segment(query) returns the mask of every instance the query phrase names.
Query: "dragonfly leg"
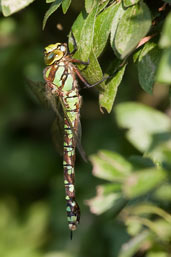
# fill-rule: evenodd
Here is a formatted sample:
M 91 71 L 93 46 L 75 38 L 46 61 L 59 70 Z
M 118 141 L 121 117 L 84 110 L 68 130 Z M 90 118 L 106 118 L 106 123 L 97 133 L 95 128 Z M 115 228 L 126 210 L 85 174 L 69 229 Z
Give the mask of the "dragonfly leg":
M 87 62 L 77 59 L 71 59 L 70 61 L 73 63 L 82 64 L 87 66 L 88 64 L 89 66 L 90 61 L 89 63 L 89 59 Z
M 108 77 L 104 77 L 100 80 L 93 84 L 89 84 L 86 79 L 82 76 L 79 70 L 75 67 L 74 66 L 74 70 L 77 75 L 82 82 L 84 83 L 85 87 L 86 88 L 90 88 L 98 85 L 104 81 L 105 80 L 109 78 L 109 75 Z
M 74 48 L 72 52 L 70 52 L 70 55 L 74 55 L 74 53 L 78 50 L 78 46 L 77 45 L 76 40 L 72 31 L 71 30 L 71 35 L 73 42 Z

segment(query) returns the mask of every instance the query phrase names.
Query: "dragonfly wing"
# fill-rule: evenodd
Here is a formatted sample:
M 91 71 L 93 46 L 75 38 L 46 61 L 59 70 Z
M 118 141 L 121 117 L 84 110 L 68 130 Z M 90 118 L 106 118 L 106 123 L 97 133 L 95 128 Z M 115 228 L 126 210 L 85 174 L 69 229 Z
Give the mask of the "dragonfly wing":
M 60 114 L 60 112 L 62 113 L 61 103 L 60 102 L 57 96 L 56 96 L 51 93 L 51 89 L 43 82 L 34 82 L 30 80 L 27 79 L 27 83 L 29 87 L 37 99 L 40 103 L 42 105 L 46 108 L 50 108 L 55 114 L 55 119 L 53 123 L 51 128 L 52 136 L 53 141 L 57 151 L 60 155 L 63 155 L 63 140 L 64 132 L 63 130 L 64 126 L 63 115 Z
M 52 124 L 51 128 L 52 138 L 53 141 L 57 151 L 62 157 L 63 153 L 63 144 L 64 132 L 63 127 L 60 122 L 60 126 L 59 124 L 59 120 L 58 117 L 56 117 Z
M 62 98 L 60 96 L 59 99 L 61 103 L 61 105 L 63 109 L 64 115 L 66 118 L 69 124 L 73 134 L 76 141 L 76 146 L 82 158 L 85 162 L 87 162 L 87 158 L 84 150 L 83 149 L 82 145 L 81 144 L 81 132 L 76 133 L 68 116 L 67 112 L 65 110 L 65 105 Z M 81 127 L 81 124 L 79 120 L 78 131 Z

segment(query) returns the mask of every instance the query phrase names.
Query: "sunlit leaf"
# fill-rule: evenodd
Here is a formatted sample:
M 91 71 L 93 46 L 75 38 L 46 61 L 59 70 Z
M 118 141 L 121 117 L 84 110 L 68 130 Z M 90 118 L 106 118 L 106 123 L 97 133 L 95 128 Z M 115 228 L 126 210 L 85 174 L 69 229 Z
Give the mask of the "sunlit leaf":
M 124 7 L 128 7 L 133 5 L 139 2 L 141 0 L 123 0 L 123 3 Z
M 87 205 L 89 206 L 92 213 L 99 215 L 108 210 L 112 208 L 112 209 L 114 213 L 116 209 L 117 211 L 125 201 L 122 196 L 121 192 L 120 191 L 120 185 L 110 184 L 105 184 L 107 185 L 99 186 L 97 188 L 97 196 L 91 199 L 86 201 Z M 115 209 L 115 210 L 113 209 L 114 207 Z
M 152 141 L 150 146 L 146 154 L 146 155 L 150 157 L 155 161 L 158 163 L 160 162 L 160 163 L 164 162 L 171 165 L 171 158 L 168 158 L 167 154 L 171 156 L 171 132 L 166 132 L 164 133 L 156 133 L 156 134 L 152 136 Z
M 1 2 L 2 12 L 4 16 L 8 16 L 24 8 L 34 1 L 35 0 L 14 0 L 16 1 L 10 0 L 1 0 Z
M 151 203 L 142 203 L 138 204 L 137 202 L 137 205 L 133 206 L 127 208 L 127 210 L 129 213 L 129 215 L 141 215 L 143 216 L 145 214 L 154 214 L 162 218 L 167 222 L 169 223 L 167 224 L 171 224 L 171 215 L 162 209 Z
M 165 132 L 169 131 L 171 128 L 171 122 L 169 118 L 167 116 L 160 112 L 142 104 L 135 103 L 131 102 L 127 102 L 127 103 L 120 104 L 115 107 L 116 118 L 118 123 L 121 127 L 129 129 L 127 133 L 127 137 L 130 142 L 139 150 L 143 152 L 148 150 L 152 142 L 152 135 L 156 133 Z
M 46 3 L 51 3 L 57 1 L 55 0 L 46 0 Z
M 165 21 L 161 36 L 159 43 L 159 45 L 162 49 L 163 48 L 171 47 L 171 28 L 170 30 L 171 26 L 171 13 L 169 13 Z
M 168 254 L 165 252 L 160 250 L 154 251 L 156 250 L 151 250 L 153 251 L 150 251 L 147 253 L 147 257 L 168 257 Z M 170 2 L 171 4 L 171 1 Z
M 162 202 L 170 202 L 171 204 L 171 184 L 166 183 L 162 185 L 158 188 L 157 189 L 154 193 L 153 196 L 156 200 L 157 199 Z
M 122 3 L 120 2 L 119 1 L 116 5 L 115 13 L 112 23 L 111 30 L 110 43 L 112 48 L 114 49 L 115 45 L 114 47 L 115 40 L 114 42 L 115 39 L 117 27 L 122 17 L 126 10 L 123 7 Z
M 105 108 L 109 114 L 111 112 L 114 101 L 117 93 L 118 87 L 119 86 L 121 82 L 125 71 L 126 65 L 126 63 L 114 76 L 110 81 L 109 83 L 105 84 L 104 91 L 100 94 L 99 99 L 100 106 L 101 108 Z
M 62 3 L 62 8 L 64 15 L 66 13 L 71 3 L 71 0 L 63 0 Z
M 93 51 L 92 50 L 89 56 L 89 64 L 87 68 L 82 73 L 86 78 L 90 84 L 96 83 L 98 81 L 102 79 L 103 75 L 103 73 L 98 60 Z M 101 83 L 101 86 L 105 85 L 104 84 L 104 83 L 105 82 Z M 92 88 L 88 89 L 91 90 L 91 89 Z
M 97 177 L 107 180 L 112 181 L 122 181 L 122 179 L 126 177 L 130 172 L 132 168 L 131 164 L 124 159 L 123 157 L 116 153 L 108 151 L 102 150 L 104 151 L 100 151 L 97 155 L 92 155 L 90 158 L 91 161 L 93 165 L 93 174 Z
M 97 16 L 95 24 L 95 29 L 93 43 L 93 48 L 94 52 L 97 57 L 101 54 L 107 42 L 108 38 L 110 32 L 113 19 L 115 16 L 118 10 L 118 6 L 120 5 L 114 3 L 114 4 L 110 6 L 107 8 Z
M 117 28 L 115 38 L 114 36 L 114 41 L 112 42 L 112 46 L 114 50 L 116 55 L 121 59 L 125 58 L 128 54 L 132 52 L 132 51 L 143 37 L 147 34 L 150 28 L 151 24 L 151 17 L 150 12 L 146 4 L 141 2 L 140 3 L 133 6 L 129 8 L 127 8 L 120 21 Z
M 171 47 L 164 49 L 161 57 L 157 73 L 156 78 L 157 81 L 161 83 L 170 84 L 171 82 Z
M 78 44 L 78 48 L 77 55 L 79 55 L 81 60 L 86 61 L 87 61 L 91 52 L 92 47 L 93 43 L 94 29 L 95 21 L 98 8 L 98 4 L 96 4 L 96 5 L 90 13 L 85 17 L 82 18 L 84 18 L 84 22 L 80 32 L 80 38 Z
M 151 42 L 147 42 L 149 43 L 146 43 L 142 50 L 141 50 L 138 61 L 138 73 L 139 81 L 141 86 L 146 92 L 151 94 L 153 90 L 153 86 L 155 81 L 156 70 L 157 70 L 161 52 L 156 43 Z
M 105 0 L 101 2 L 99 6 L 98 11 L 99 13 L 106 7 L 110 0 Z
M 130 257 L 134 256 L 134 255 L 143 244 L 143 243 L 147 242 L 151 234 L 152 233 L 146 230 L 145 230 L 143 231 L 139 234 L 126 243 L 122 245 L 121 251 L 120 252 L 118 256 L 119 257 Z
M 125 181 L 124 185 L 123 186 L 123 190 L 126 196 L 130 198 L 136 197 L 147 193 L 154 188 L 162 183 L 166 179 L 167 175 L 165 171 L 161 169 L 151 168 L 152 169 L 147 169 L 140 171 L 132 173 Z
M 98 3 L 98 0 L 85 0 L 85 8 L 87 13 L 89 13 L 93 10 L 94 6 L 95 8 Z
M 60 6 L 62 2 L 62 0 L 54 0 L 56 1 L 52 3 L 50 7 L 45 14 L 43 21 L 43 24 L 42 29 L 44 29 L 48 19 Z

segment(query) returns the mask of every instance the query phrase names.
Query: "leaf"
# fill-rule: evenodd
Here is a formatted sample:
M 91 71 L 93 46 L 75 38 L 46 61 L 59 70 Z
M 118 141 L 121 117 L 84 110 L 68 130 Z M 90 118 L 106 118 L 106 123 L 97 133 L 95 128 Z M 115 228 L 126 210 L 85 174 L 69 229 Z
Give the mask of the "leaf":
M 117 28 L 115 37 L 114 38 L 111 45 L 114 51 L 118 58 L 123 59 L 133 51 L 139 42 L 148 32 L 151 26 L 151 15 L 149 10 L 146 4 L 142 2 L 139 3 L 129 8 L 127 8 L 120 21 Z
M 161 35 L 160 42 L 159 40 L 159 45 L 162 49 L 163 48 L 171 47 L 171 28 L 170 30 L 171 26 L 171 14 L 170 12 L 166 18 L 163 29 Z
M 171 204 L 171 184 L 167 183 L 166 183 L 162 185 L 154 192 L 153 197 L 161 202 L 165 203 L 169 203 L 170 202 Z
M 93 47 L 94 52 L 97 57 L 101 54 L 107 42 L 108 38 L 110 32 L 113 19 L 118 9 L 118 4 L 115 4 L 114 2 L 114 4 L 105 9 L 105 10 L 98 15 L 96 19 L 94 32 Z
M 151 94 L 153 90 L 153 87 L 155 80 L 156 71 L 158 67 L 161 52 L 156 43 L 152 42 L 147 42 L 141 51 L 138 60 L 138 74 L 139 82 L 141 86 L 147 93 Z
M 161 169 L 153 168 L 149 169 L 151 168 L 147 169 L 132 173 L 125 181 L 123 187 L 123 191 L 126 197 L 131 198 L 133 198 L 146 194 L 153 189 L 163 182 L 166 178 L 166 171 L 165 171 Z
M 51 3 L 57 1 L 55 0 L 46 0 L 46 3 Z
M 170 118 L 165 115 L 162 113 L 150 107 L 140 104 L 131 102 L 127 102 L 127 103 L 120 104 L 115 107 L 115 112 L 117 121 L 119 125 L 123 128 L 128 128 L 129 130 L 127 133 L 127 137 L 128 139 L 138 150 L 143 152 L 148 150 L 152 142 L 152 138 L 153 134 L 157 133 L 166 132 L 170 130 L 171 128 L 171 123 Z
M 171 215 L 162 209 L 151 203 L 142 203 L 138 204 L 137 202 L 137 205 L 129 207 L 128 206 L 127 211 L 129 212 L 129 215 L 137 216 L 139 215 L 144 216 L 144 214 L 154 214 L 162 218 L 167 222 L 171 224 Z M 129 208 L 129 211 L 128 209 Z
M 120 181 L 127 176 L 130 172 L 132 168 L 132 165 L 123 158 L 123 157 L 116 153 L 108 151 L 102 150 L 104 151 L 100 151 L 97 155 L 92 155 L 90 158 L 91 161 L 93 166 L 93 175 L 99 178 L 104 179 L 110 181 Z
M 86 61 L 87 61 L 91 52 L 92 47 L 93 43 L 94 29 L 95 21 L 98 8 L 98 7 L 97 3 L 96 5 L 90 14 L 84 18 L 84 22 L 80 32 L 80 37 L 79 42 L 81 42 L 77 45 L 80 47 L 78 49 L 77 54 L 81 60 Z
M 93 9 L 93 8 L 97 6 L 98 2 L 98 0 L 85 0 L 85 8 L 87 13 L 90 13 Z
M 99 215 L 108 210 L 112 208 L 113 212 L 117 212 L 121 207 L 124 204 L 125 200 L 124 200 L 120 191 L 120 185 L 112 184 L 105 184 L 105 185 L 97 187 L 97 196 L 91 199 L 86 201 L 86 203 L 90 208 L 91 212 L 97 215 Z M 114 206 L 114 211 L 113 209 Z
M 152 141 L 150 146 L 146 154 L 146 156 L 148 156 L 152 158 L 155 162 L 160 163 L 165 163 L 165 165 L 169 166 L 169 163 L 171 166 L 171 158 L 168 158 L 167 155 L 168 153 L 171 157 L 171 132 L 164 132 L 162 133 L 156 133 L 153 135 L 152 136 Z
M 98 13 L 100 13 L 108 4 L 110 0 L 105 0 L 101 2 L 98 9 Z
M 159 250 L 155 251 L 155 248 L 154 250 L 148 251 L 147 257 L 168 257 L 168 256 L 167 252 Z M 166 0 L 168 1 L 170 0 Z M 171 1 L 170 2 L 171 4 Z
M 158 83 L 171 84 L 171 47 L 168 48 L 164 49 L 161 57 L 159 65 L 156 76 L 156 81 L 160 82 Z
M 121 250 L 118 256 L 119 257 L 131 257 L 135 255 L 135 254 L 142 245 L 144 243 L 148 241 L 151 235 L 151 232 L 146 230 L 142 231 L 141 232 L 141 233 L 136 236 L 128 241 L 128 242 L 123 244 L 121 248 Z
M 126 65 L 126 63 L 116 74 L 110 81 L 110 82 L 106 84 L 104 88 L 104 92 L 101 93 L 99 97 L 99 101 L 100 105 L 101 108 L 105 108 L 109 114 L 111 112 L 114 101 L 117 93 L 118 87 L 119 86 L 121 82 L 125 71 Z
M 66 14 L 67 11 L 71 3 L 71 0 L 63 0 L 62 3 L 62 9 L 64 14 Z
M 133 5 L 139 2 L 141 0 L 123 0 L 123 3 L 124 7 L 128 7 Z
M 46 24 L 49 17 L 58 9 L 62 2 L 62 0 L 56 0 L 55 2 L 51 4 L 50 8 L 46 11 L 43 21 L 43 24 L 42 29 L 44 30 Z
M 9 16 L 14 13 L 19 11 L 27 6 L 35 0 L 14 0 L 16 1 L 10 0 L 1 0 L 1 2 L 2 12 L 4 16 Z
M 114 48 L 114 39 L 116 34 L 116 30 L 119 23 L 122 17 L 126 10 L 123 7 L 122 3 L 120 1 L 117 5 L 116 3 L 116 8 L 114 18 L 112 22 L 111 31 L 110 43 L 112 48 Z
M 81 72 L 86 78 L 90 84 L 93 84 L 102 79 L 103 75 L 103 73 L 101 69 L 100 65 L 96 56 L 95 56 L 93 51 L 91 51 L 89 58 L 89 64 L 87 68 L 86 67 L 85 71 Z M 101 88 L 104 84 L 104 83 L 103 81 L 101 84 Z
M 85 11 L 83 10 L 77 17 L 72 26 L 72 29 L 71 29 L 75 38 L 78 48 L 79 48 L 80 42 L 81 44 L 80 40 L 81 30 L 83 26 L 85 20 L 87 16 Z M 72 51 L 74 46 L 73 45 L 73 40 L 71 36 L 71 33 L 69 36 L 68 43 L 70 51 Z M 73 56 L 77 56 L 77 51 L 76 54 Z

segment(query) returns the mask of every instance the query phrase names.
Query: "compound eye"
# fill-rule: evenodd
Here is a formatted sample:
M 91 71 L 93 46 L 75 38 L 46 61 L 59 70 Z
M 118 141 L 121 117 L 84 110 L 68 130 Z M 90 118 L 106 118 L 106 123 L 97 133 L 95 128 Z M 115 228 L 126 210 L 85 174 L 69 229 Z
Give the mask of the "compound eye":
M 52 53 L 48 54 L 47 59 L 51 60 L 52 59 L 53 59 L 55 55 L 52 51 Z

